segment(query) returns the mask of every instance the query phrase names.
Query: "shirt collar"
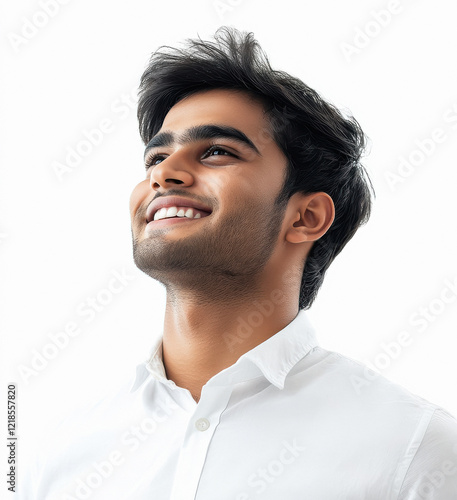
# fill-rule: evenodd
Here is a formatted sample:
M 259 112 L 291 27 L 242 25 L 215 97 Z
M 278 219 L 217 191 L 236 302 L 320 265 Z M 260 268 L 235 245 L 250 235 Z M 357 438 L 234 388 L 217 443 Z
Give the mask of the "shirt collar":
M 167 380 L 162 358 L 162 336 L 157 339 L 155 344 L 154 344 L 146 361 L 140 364 L 136 368 L 136 375 L 132 386 L 129 392 L 134 392 L 151 376 L 159 380 L 163 381 Z
M 241 356 L 237 363 L 242 364 L 248 361 L 258 367 L 263 374 L 272 384 L 281 389 L 283 388 L 286 377 L 294 366 L 317 345 L 315 331 L 310 322 L 304 310 L 301 310 L 294 319 L 288 325 L 271 337 L 248 352 Z
M 265 341 L 241 356 L 235 364 L 222 371 L 213 378 L 215 384 L 234 383 L 258 376 L 259 370 L 267 380 L 280 389 L 284 387 L 285 380 L 292 368 L 318 344 L 315 335 L 315 331 L 304 310 L 300 310 L 296 317 L 284 328 Z M 150 376 L 164 383 L 171 382 L 167 380 L 162 359 L 162 336 L 155 343 L 148 359 L 137 367 L 136 376 L 130 392 L 135 392 Z

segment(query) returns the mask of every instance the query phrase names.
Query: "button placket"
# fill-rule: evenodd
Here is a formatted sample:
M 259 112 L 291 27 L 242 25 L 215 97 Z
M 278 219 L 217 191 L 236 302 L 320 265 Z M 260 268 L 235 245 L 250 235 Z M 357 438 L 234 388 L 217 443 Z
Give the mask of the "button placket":
M 205 386 L 202 392 L 202 396 L 199 403 L 190 419 L 180 454 L 176 471 L 171 500 L 194 500 L 210 443 L 213 435 L 217 428 L 221 415 L 224 411 L 230 398 L 232 389 L 230 386 L 224 387 Z
M 200 419 L 196 420 L 195 425 L 196 429 L 202 432 L 206 431 L 210 426 L 210 423 L 208 419 L 204 418 L 198 418 Z

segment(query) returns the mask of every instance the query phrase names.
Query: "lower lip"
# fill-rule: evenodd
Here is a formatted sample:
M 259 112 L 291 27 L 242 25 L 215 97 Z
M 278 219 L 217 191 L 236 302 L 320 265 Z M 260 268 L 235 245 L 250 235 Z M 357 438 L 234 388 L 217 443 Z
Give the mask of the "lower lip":
M 189 222 L 201 220 L 203 217 L 195 219 L 196 218 L 181 217 L 183 218 L 176 218 L 162 219 L 154 221 L 150 221 L 146 226 L 146 230 L 150 230 L 157 229 L 157 228 L 170 226 L 175 224 L 184 223 L 189 223 Z

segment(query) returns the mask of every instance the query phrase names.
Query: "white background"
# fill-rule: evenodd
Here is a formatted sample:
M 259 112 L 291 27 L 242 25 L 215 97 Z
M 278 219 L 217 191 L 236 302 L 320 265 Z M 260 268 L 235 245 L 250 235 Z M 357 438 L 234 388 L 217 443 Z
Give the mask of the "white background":
M 44 2 L 4 2 L 0 14 L 2 32 L 0 43 L 2 76 L 1 101 L 1 218 L 0 225 L 2 360 L 2 399 L 6 400 L 6 383 L 18 383 L 19 452 L 27 456 L 35 438 L 70 410 L 133 375 L 136 364 L 142 361 L 163 326 L 164 289 L 133 266 L 128 203 L 130 192 L 144 174 L 142 162 L 143 147 L 137 131 L 135 100 L 136 88 L 151 52 L 164 44 L 175 45 L 190 37 L 208 38 L 223 24 L 254 32 L 274 66 L 299 77 L 339 107 L 352 112 L 370 138 L 370 154 L 364 159 L 378 193 L 371 221 L 361 229 L 331 267 L 310 315 L 322 346 L 375 366 L 386 377 L 457 415 L 457 366 L 455 362 L 457 309 L 456 164 L 455 158 L 457 106 L 456 37 L 453 1 L 398 1 L 395 8 L 387 1 L 339 1 L 303 2 L 260 0 L 212 0 L 155 2 L 138 0 L 128 2 L 78 0 L 54 5 L 52 16 L 45 14 Z M 93 319 L 78 313 L 78 307 L 106 287 L 116 271 L 133 277 Z M 50 336 L 63 331 L 69 322 L 75 323 L 81 332 L 31 376 L 20 375 L 19 366 L 32 368 L 32 361 L 50 345 Z M 112 124 L 75 168 L 58 178 L 54 166 L 85 140 L 85 133 L 100 127 L 102 121 Z M 399 175 L 400 158 L 412 156 L 416 164 L 394 186 L 387 181 L 387 172 Z M 417 153 L 418 142 L 428 138 L 439 128 L 442 140 L 429 155 Z M 394 342 L 405 331 L 411 342 L 397 356 L 385 354 L 382 345 Z M 432 313 L 424 328 L 418 328 L 410 319 L 424 307 Z M 440 299 L 448 280 L 455 284 L 446 305 Z M 0 435 L 7 435 L 3 419 Z

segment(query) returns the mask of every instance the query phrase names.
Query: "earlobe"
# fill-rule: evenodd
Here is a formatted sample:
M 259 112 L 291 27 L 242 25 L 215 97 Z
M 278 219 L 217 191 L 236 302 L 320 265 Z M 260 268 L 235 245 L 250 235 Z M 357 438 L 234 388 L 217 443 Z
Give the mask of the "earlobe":
M 307 241 L 312 242 L 317 240 L 325 234 L 332 224 L 335 216 L 335 210 L 332 198 L 327 193 L 321 192 L 304 195 L 297 193 L 291 198 L 291 207 L 293 214 L 286 232 L 286 241 L 293 243 L 303 243 Z

